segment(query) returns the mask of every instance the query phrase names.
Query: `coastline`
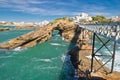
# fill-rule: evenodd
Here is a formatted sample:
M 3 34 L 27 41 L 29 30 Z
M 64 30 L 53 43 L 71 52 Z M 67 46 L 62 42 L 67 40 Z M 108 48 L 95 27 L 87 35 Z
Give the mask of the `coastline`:
M 71 54 L 71 61 L 73 65 L 77 71 L 79 77 L 82 78 L 88 78 L 86 74 L 87 71 L 90 71 L 91 62 L 90 58 L 89 58 L 85 56 L 90 56 L 92 51 L 92 46 L 89 46 L 88 44 L 90 39 L 89 37 L 91 36 L 91 32 L 86 31 L 79 27 L 73 22 L 71 22 L 68 20 L 58 20 L 58 21 L 54 23 L 50 23 L 50 24 L 35 31 L 30 32 L 26 34 L 13 39 L 5 43 L 1 44 L 0 43 L 0 48 L 3 49 L 14 49 L 19 48 L 24 49 L 22 48 L 27 48 L 35 46 L 40 43 L 44 42 L 50 39 L 51 39 L 53 31 L 55 30 L 59 30 L 60 35 L 63 37 L 64 41 L 67 41 L 73 43 L 78 43 L 78 46 L 75 47 L 71 49 L 68 53 L 70 56 Z M 120 72 L 114 72 L 110 74 L 106 75 L 106 74 L 103 69 L 100 69 L 99 71 L 95 73 L 91 73 L 89 77 L 92 78 L 97 77 L 98 79 L 98 77 L 102 78 L 102 80 L 106 79 L 109 80 L 119 80 L 120 78 Z M 99 66 L 97 62 L 95 62 L 94 67 L 94 69 L 98 68 Z M 106 70 L 109 71 L 110 71 L 109 68 L 105 67 Z M 101 61 L 99 62 L 102 64 L 104 64 Z M 84 35 L 82 34 L 87 33 Z M 68 46 L 71 47 L 71 46 L 72 45 Z
M 109 71 L 111 70 L 109 68 L 105 66 L 104 69 L 101 68 L 100 70 L 96 72 L 91 72 L 90 74 L 91 64 L 91 59 L 86 56 L 90 56 L 92 52 L 92 50 L 91 50 L 89 45 L 88 48 L 81 48 L 78 46 L 76 47 L 75 47 L 67 53 L 70 55 L 71 55 L 71 61 L 73 65 L 77 71 L 77 77 L 78 75 L 79 79 L 81 79 L 85 80 L 83 79 L 98 80 L 120 80 L 120 75 L 119 77 L 120 73 L 120 72 L 114 71 L 112 72 L 114 73 L 106 74 L 106 72 L 104 70 L 105 68 L 108 72 Z M 94 70 L 99 68 L 100 66 L 94 59 Z M 101 60 L 100 59 L 101 64 L 103 64 Z

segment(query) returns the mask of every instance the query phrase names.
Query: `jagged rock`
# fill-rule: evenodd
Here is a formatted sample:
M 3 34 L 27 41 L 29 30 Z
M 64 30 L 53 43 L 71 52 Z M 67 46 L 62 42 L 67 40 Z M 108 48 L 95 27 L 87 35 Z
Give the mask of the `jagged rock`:
M 92 70 L 91 69 L 91 59 L 86 56 L 90 56 L 92 52 L 92 50 L 88 48 L 92 48 L 90 47 L 92 46 L 88 46 L 87 45 L 88 49 L 84 48 L 86 49 L 83 48 L 82 50 L 82 48 L 77 46 L 78 47 L 75 47 L 68 52 L 69 55 L 71 55 L 71 58 L 70 58 L 74 67 L 77 69 L 78 69 L 78 75 L 80 78 L 80 80 L 87 80 L 85 79 L 90 77 L 87 77 L 86 71 Z M 102 68 L 96 72 L 94 74 L 93 72 L 89 75 L 91 75 L 90 79 L 86 79 L 89 80 L 120 80 L 120 75 L 119 77 L 120 73 L 120 72 L 113 71 L 115 72 L 106 75 L 105 69 L 107 72 L 110 72 L 110 69 L 109 68 L 104 66 L 104 69 Z M 100 67 L 99 63 L 95 60 L 94 61 L 93 69 L 95 70 L 99 68 Z M 99 60 L 100 64 L 103 64 L 102 61 Z
M 25 26 L 21 25 L 23 26 L 16 26 L 15 29 L 31 29 L 36 27 L 33 26 Z
M 72 22 L 67 19 L 59 19 L 61 20 L 57 20 L 55 23 L 51 23 L 46 26 L 41 28 L 38 30 L 30 32 L 26 34 L 13 39 L 9 41 L 2 44 L 0 44 L 0 48 L 9 49 L 13 49 L 17 47 L 26 48 L 34 46 L 38 44 L 39 43 L 44 42 L 48 40 L 52 37 L 52 34 L 54 30 L 59 30 L 59 32 L 61 35 L 62 36 L 63 36 L 65 41 L 69 41 L 77 43 L 78 41 L 84 39 L 82 38 L 83 34 L 82 36 L 83 31 L 73 22 Z M 87 35 L 83 36 L 86 37 L 86 36 Z
M 31 47 L 39 43 L 39 42 L 43 42 L 49 39 L 50 39 L 50 38 L 52 34 L 52 28 L 49 28 L 45 27 L 41 29 L 36 31 L 32 32 L 26 34 L 16 38 L 9 41 L 0 45 L 0 48 L 11 49 L 18 47 L 27 48 L 27 47 Z
M 11 29 L 8 28 L 0 28 L 0 31 L 7 31 Z

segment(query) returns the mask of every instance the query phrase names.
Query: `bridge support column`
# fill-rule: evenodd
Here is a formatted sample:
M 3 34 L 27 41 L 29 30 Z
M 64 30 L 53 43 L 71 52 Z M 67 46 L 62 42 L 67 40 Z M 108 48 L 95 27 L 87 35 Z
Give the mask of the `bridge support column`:
M 116 41 L 114 41 L 113 51 L 110 50 L 107 46 L 107 45 L 110 41 L 110 40 L 109 38 L 106 42 L 101 39 L 98 35 L 99 34 L 94 33 L 93 36 L 93 40 L 92 49 L 92 53 L 91 57 L 92 55 L 91 62 L 91 72 L 96 72 L 100 70 L 101 68 L 105 71 L 103 72 L 106 72 L 106 74 L 114 72 L 113 71 L 114 61 L 115 57 L 116 45 Z M 108 57 L 106 58 L 110 57 L 109 58 L 104 64 L 100 64 L 102 63 L 95 57 Z M 97 54 L 99 50 L 100 52 L 101 48 L 102 50 L 104 46 L 106 50 L 107 49 L 110 55 L 102 54 Z M 103 67 L 109 62 L 111 62 L 111 71 L 109 72 Z M 102 42 L 102 44 L 96 51 L 95 49 L 95 45 L 96 37 L 98 41 L 99 40 L 101 44 Z M 101 66 L 96 69 L 94 69 L 94 61 L 95 61 Z

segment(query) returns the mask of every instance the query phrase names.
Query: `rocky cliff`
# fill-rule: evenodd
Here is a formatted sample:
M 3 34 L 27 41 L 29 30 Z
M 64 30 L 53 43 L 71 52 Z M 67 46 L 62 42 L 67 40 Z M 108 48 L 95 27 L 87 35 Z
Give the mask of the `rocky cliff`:
M 72 49 L 67 53 L 70 55 L 71 55 L 71 61 L 73 65 L 77 70 L 78 75 L 80 79 L 81 80 L 120 80 L 120 75 L 119 77 L 120 73 L 120 72 L 113 71 L 115 72 L 107 74 L 106 75 L 106 71 L 109 72 L 110 72 L 110 69 L 109 68 L 104 66 L 104 69 L 102 68 L 96 72 L 91 72 L 93 73 L 89 74 L 91 69 L 91 58 L 87 57 L 90 56 L 91 56 L 92 52 L 92 48 L 91 46 L 83 45 L 81 47 L 77 46 Z M 100 61 L 99 59 L 100 65 L 96 60 L 94 60 L 94 64 L 93 69 L 94 71 L 102 66 L 100 64 L 103 64 L 102 61 Z

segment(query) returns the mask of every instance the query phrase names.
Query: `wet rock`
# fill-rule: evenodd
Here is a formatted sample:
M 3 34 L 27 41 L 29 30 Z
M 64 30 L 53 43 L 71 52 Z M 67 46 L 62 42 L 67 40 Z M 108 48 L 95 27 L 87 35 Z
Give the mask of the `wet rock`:
M 8 28 L 0 28 L 0 31 L 7 31 L 11 29 Z

